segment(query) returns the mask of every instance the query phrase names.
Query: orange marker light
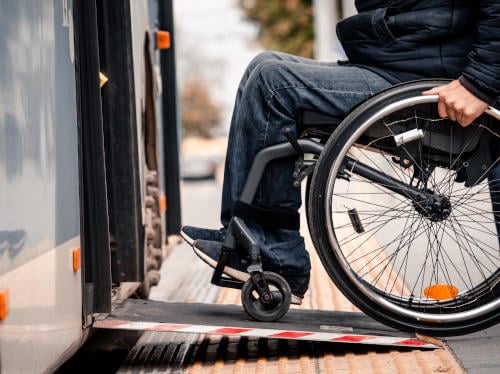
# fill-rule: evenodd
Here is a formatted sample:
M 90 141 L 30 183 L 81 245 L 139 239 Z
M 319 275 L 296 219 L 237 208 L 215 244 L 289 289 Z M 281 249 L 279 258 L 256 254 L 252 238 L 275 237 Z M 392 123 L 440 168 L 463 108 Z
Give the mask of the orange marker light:
M 458 295 L 458 288 L 452 285 L 444 284 L 434 284 L 436 285 L 431 285 L 425 288 L 424 291 L 425 296 L 437 300 L 443 300 L 453 298 Z
M 9 310 L 9 294 L 7 289 L 1 289 L 0 292 L 0 321 L 5 319 L 7 317 Z
M 166 212 L 167 208 L 167 199 L 165 195 L 161 195 L 160 200 L 160 208 L 161 212 Z
M 72 252 L 73 258 L 73 271 L 76 272 L 80 269 L 81 265 L 81 258 L 80 247 L 73 249 L 73 254 Z
M 170 48 L 171 44 L 170 33 L 167 31 L 163 31 L 160 30 L 156 31 L 156 45 L 157 49 L 166 49 Z

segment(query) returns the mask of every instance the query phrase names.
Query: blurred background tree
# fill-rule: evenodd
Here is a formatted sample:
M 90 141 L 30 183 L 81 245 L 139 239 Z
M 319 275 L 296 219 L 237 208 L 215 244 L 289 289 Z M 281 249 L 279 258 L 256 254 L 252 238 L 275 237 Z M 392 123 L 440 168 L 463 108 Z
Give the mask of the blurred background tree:
M 206 82 L 200 77 L 192 77 L 184 82 L 180 90 L 181 112 L 183 137 L 196 136 L 206 138 L 211 138 L 220 126 L 222 113 L 220 106 L 212 99 Z
M 281 51 L 309 58 L 323 58 L 315 48 L 315 32 L 314 17 L 318 15 L 318 9 L 315 15 L 313 4 L 318 7 L 320 14 L 331 14 L 331 21 L 326 19 L 327 30 L 321 34 L 327 35 L 334 34 L 334 25 L 346 6 L 352 8 L 354 3 L 352 0 L 239 0 L 238 4 L 246 20 L 252 23 L 258 31 L 257 40 L 264 49 Z M 217 136 L 221 133 L 224 110 L 222 105 L 216 101 L 211 93 L 211 88 L 216 82 L 220 69 L 213 69 L 214 65 L 221 66 L 219 61 L 211 61 L 206 57 L 196 41 L 184 54 L 189 58 L 184 58 L 179 65 L 181 72 L 180 88 L 181 116 L 184 137 L 197 136 L 208 138 Z M 332 40 L 328 39 L 325 44 L 327 48 L 331 48 Z
M 259 28 L 259 33 L 258 40 L 265 49 L 277 50 L 305 57 L 312 58 L 314 53 L 313 0 L 240 0 L 240 5 L 244 11 L 246 18 L 256 23 Z

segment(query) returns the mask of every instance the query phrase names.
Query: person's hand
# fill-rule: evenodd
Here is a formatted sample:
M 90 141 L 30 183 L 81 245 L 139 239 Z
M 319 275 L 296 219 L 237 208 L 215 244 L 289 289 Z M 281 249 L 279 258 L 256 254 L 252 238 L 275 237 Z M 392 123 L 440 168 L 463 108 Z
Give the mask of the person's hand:
M 470 124 L 486 110 L 489 106 L 488 104 L 478 98 L 465 88 L 458 80 L 455 80 L 443 86 L 436 87 L 421 93 L 424 95 L 438 95 L 438 112 L 440 117 L 450 119 L 457 122 L 464 127 Z

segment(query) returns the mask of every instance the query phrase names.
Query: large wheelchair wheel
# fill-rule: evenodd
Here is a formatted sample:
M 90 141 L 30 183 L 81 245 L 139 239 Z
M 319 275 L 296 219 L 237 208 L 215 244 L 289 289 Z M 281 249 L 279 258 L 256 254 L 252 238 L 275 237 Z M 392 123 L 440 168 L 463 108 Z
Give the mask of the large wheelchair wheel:
M 308 222 L 315 247 L 328 274 L 343 293 L 362 311 L 381 322 L 401 330 L 441 336 L 461 335 L 489 327 L 500 320 L 500 254 L 499 243 L 500 191 L 499 140 L 500 128 L 498 112 L 491 110 L 465 129 L 450 120 L 438 118 L 435 96 L 421 96 L 421 91 L 445 83 L 441 81 L 420 81 L 394 87 L 369 99 L 351 112 L 330 137 L 317 163 L 310 187 L 308 205 Z

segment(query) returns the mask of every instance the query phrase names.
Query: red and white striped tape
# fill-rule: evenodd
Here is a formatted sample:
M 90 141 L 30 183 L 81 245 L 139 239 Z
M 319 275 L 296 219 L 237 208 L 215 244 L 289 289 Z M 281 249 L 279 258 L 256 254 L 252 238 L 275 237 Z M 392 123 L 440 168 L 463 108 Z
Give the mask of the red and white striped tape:
M 379 345 L 400 346 L 422 348 L 441 348 L 440 346 L 433 344 L 414 338 L 368 335 L 348 334 L 321 332 L 293 331 L 269 329 L 250 328 L 238 327 L 228 327 L 208 325 L 195 325 L 164 323 L 150 322 L 137 322 L 114 320 L 99 320 L 94 322 L 93 326 L 97 328 L 108 329 L 140 330 L 149 331 L 162 331 L 207 334 L 247 336 L 269 338 L 290 339 L 314 341 L 321 341 L 349 343 Z

